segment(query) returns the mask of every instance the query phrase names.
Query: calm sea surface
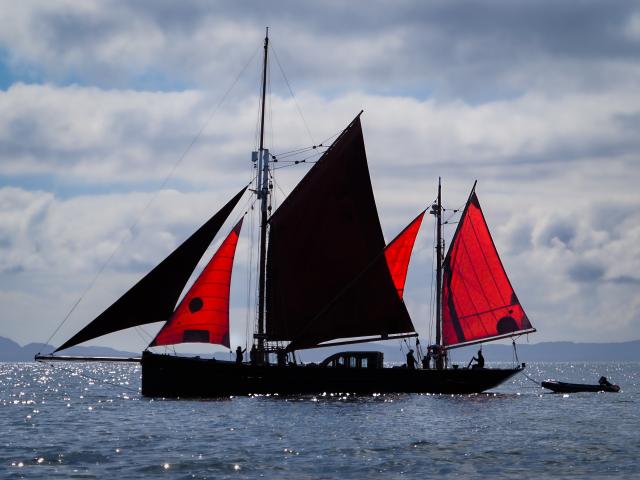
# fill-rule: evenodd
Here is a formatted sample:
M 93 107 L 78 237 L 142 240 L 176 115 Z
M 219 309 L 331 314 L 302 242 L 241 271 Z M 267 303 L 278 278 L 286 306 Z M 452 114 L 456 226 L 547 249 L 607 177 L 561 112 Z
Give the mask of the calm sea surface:
M 140 367 L 132 364 L 70 364 L 0 363 L 0 478 L 198 478 L 277 478 L 294 479 L 433 478 L 640 478 L 640 363 L 564 363 L 530 364 L 525 372 L 533 378 L 595 383 L 601 374 L 623 387 L 619 394 L 547 394 L 522 374 L 489 394 L 458 396 L 405 394 L 356 397 L 350 396 L 254 397 L 204 401 L 150 400 L 139 396 Z

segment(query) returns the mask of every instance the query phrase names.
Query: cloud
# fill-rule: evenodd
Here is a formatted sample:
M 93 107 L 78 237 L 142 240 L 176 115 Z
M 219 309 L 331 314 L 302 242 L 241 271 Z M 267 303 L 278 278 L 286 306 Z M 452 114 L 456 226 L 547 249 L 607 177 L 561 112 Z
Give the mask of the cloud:
M 605 271 L 604 267 L 595 263 L 585 262 L 578 262 L 569 268 L 567 272 L 570 279 L 579 282 L 597 282 L 603 278 Z
M 472 99 L 482 101 L 506 94 L 519 95 L 532 87 L 545 92 L 608 88 L 613 83 L 632 85 L 638 74 L 637 4 L 628 0 L 605 5 L 600 2 L 582 2 L 579 7 L 551 1 L 528 1 L 515 3 L 505 0 L 473 4 L 441 1 L 431 2 L 369 2 L 364 9 L 362 4 L 333 1 L 315 5 L 289 1 L 270 3 L 268 8 L 261 2 L 206 2 L 191 0 L 176 5 L 165 1 L 143 2 L 14 2 L 5 6 L 0 44 L 9 47 L 14 68 L 34 66 L 48 76 L 64 81 L 81 81 L 108 87 L 121 87 L 135 81 L 144 88 L 155 84 L 163 88 L 185 86 L 215 89 L 223 72 L 234 71 L 251 56 L 263 35 L 265 23 L 271 26 L 274 48 L 299 87 L 327 92 L 362 89 L 388 94 L 409 90 L 439 97 Z
M 249 97 L 226 103 L 217 110 L 211 97 L 202 92 L 144 92 L 109 90 L 74 86 L 62 87 L 17 84 L 0 94 L 0 174 L 11 176 L 35 174 L 59 175 L 64 182 L 121 183 L 161 182 L 176 164 L 201 128 L 205 126 L 187 159 L 174 174 L 176 179 L 191 182 L 215 182 L 214 177 L 237 178 L 246 175 L 251 140 L 254 136 L 256 97 Z M 367 110 L 363 119 L 373 164 L 387 165 L 385 175 L 404 175 L 407 169 L 430 169 L 434 166 L 448 170 L 490 169 L 496 175 L 509 178 L 520 165 L 538 174 L 547 164 L 548 174 L 600 164 L 603 158 L 631 169 L 637 161 L 633 155 L 640 147 L 635 129 L 619 127 L 620 118 L 632 118 L 640 113 L 640 93 L 625 90 L 601 95 L 570 95 L 560 98 L 532 95 L 473 106 L 460 101 L 444 102 L 352 93 L 327 101 L 316 95 L 301 93 L 296 102 L 304 105 L 307 119 L 318 140 L 337 133 L 362 106 Z M 296 103 L 290 99 L 274 96 L 271 100 L 271 131 L 275 132 L 273 152 L 284 151 L 311 143 L 298 114 Z
M 185 194 L 169 190 L 152 193 L 135 193 L 81 196 L 63 200 L 44 192 L 33 192 L 11 187 L 0 188 L 0 272 L 27 271 L 34 273 L 51 272 L 72 274 L 97 272 L 116 253 L 113 261 L 109 262 L 109 268 L 139 273 L 148 271 L 205 221 L 234 194 L 229 188 L 217 192 Z M 246 208 L 246 201 L 239 208 Z
M 498 247 L 503 244 L 510 247 L 502 258 L 518 293 L 534 324 L 542 332 L 552 330 L 556 339 L 562 335 L 564 339 L 587 338 L 600 341 L 618 338 L 634 338 L 638 336 L 640 319 L 636 294 L 640 264 L 639 232 L 636 226 L 640 220 L 638 203 L 612 201 L 603 206 L 596 197 L 577 201 L 571 206 L 566 206 L 562 212 L 546 212 L 551 206 L 534 205 L 524 206 L 505 223 L 493 231 Z M 604 330 L 601 323 L 605 317 L 607 326 Z
M 0 326 L 20 341 L 43 340 L 29 336 L 42 329 L 43 311 L 52 325 L 65 315 L 115 250 L 115 255 L 70 321 L 69 332 L 105 307 L 180 242 L 253 176 L 249 152 L 255 148 L 261 44 L 266 22 L 272 28 L 271 97 L 268 107 L 267 144 L 275 154 L 331 139 L 363 108 L 363 125 L 373 184 L 386 238 L 391 238 L 434 199 L 438 177 L 442 177 L 445 206 L 450 210 L 462 206 L 475 179 L 480 200 L 509 275 L 542 340 L 611 340 L 640 337 L 640 302 L 636 294 L 640 268 L 640 194 L 640 141 L 636 132 L 640 116 L 638 8 L 634 2 L 562 4 L 557 2 L 495 0 L 478 4 L 452 2 L 376 1 L 367 3 L 330 1 L 320 4 L 283 1 L 274 3 L 190 0 L 178 3 L 163 0 L 150 2 L 10 2 L 4 5 L 0 28 L 0 74 L 10 86 L 0 93 L 0 280 L 3 309 Z M 420 332 L 425 329 L 429 312 L 427 289 L 433 263 L 433 224 L 427 219 L 417 246 L 405 296 Z M 234 277 L 234 321 L 243 331 L 254 319 L 246 309 L 254 305 L 245 273 Z M 275 170 L 276 205 L 289 193 L 309 165 Z M 239 246 L 238 261 L 243 270 L 256 261 L 247 254 L 252 241 L 245 237 Z M 282 65 L 297 96 L 292 101 L 278 65 Z M 245 72 L 221 106 L 223 95 L 246 64 Z M 454 224 L 445 226 L 445 238 L 452 236 Z M 299 117 L 300 106 L 313 138 Z

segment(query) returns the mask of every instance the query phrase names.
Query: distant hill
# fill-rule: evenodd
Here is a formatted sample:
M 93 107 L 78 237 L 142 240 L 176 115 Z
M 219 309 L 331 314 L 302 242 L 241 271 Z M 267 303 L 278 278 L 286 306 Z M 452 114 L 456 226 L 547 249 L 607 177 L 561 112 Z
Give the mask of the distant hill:
M 517 344 L 518 359 L 522 362 L 539 362 L 543 361 L 556 362 L 601 361 L 640 361 L 640 340 L 627 342 L 611 343 L 544 342 L 535 344 Z M 306 361 L 320 361 L 332 353 L 351 349 L 359 351 L 370 350 L 378 350 L 384 353 L 386 362 L 404 362 L 407 349 L 402 352 L 397 344 L 388 344 L 368 343 L 370 344 L 351 345 L 327 349 L 302 351 L 301 356 Z M 487 362 L 510 362 L 513 358 L 513 349 L 512 345 L 488 343 L 482 346 L 483 354 Z M 467 363 L 477 352 L 479 345 L 452 350 L 451 355 L 453 362 L 462 365 Z
M 21 347 L 19 344 L 5 337 L 0 337 L 0 361 L 10 361 L 14 362 L 33 361 L 35 356 L 38 352 L 45 354 L 52 352 L 56 347 L 41 343 L 31 343 Z M 92 347 L 74 347 L 64 351 L 64 355 L 81 356 L 139 357 L 140 353 L 136 353 L 121 351 L 106 347 Z
M 595 361 L 640 361 L 640 340 L 626 342 L 612 343 L 585 343 L 563 342 L 545 342 L 534 344 L 517 344 L 518 359 L 522 362 L 533 362 L 548 361 L 552 362 Z M 510 361 L 513 357 L 513 349 L 512 345 L 496 344 L 485 344 L 483 348 L 483 354 L 488 361 Z M 459 349 L 454 354 L 456 358 L 471 358 L 478 350 L 478 345 Z
M 550 362 L 605 361 L 640 361 L 640 340 L 627 342 L 607 343 L 545 342 L 534 344 L 517 344 L 519 362 L 537 362 L 546 361 Z M 398 344 L 370 343 L 307 350 L 299 352 L 299 357 L 306 362 L 319 362 L 333 353 L 348 350 L 362 351 L 371 350 L 383 351 L 386 362 L 405 362 L 406 347 L 402 352 Z M 48 353 L 54 350 L 53 346 L 40 343 L 32 343 L 22 346 L 7 338 L 0 336 L 0 361 L 32 361 L 37 352 Z M 65 351 L 64 355 L 89 356 L 138 357 L 140 352 L 135 353 L 117 350 L 106 347 L 92 347 L 74 347 Z M 489 362 L 500 361 L 511 361 L 513 357 L 513 349 L 511 345 L 489 343 L 482 346 L 484 358 Z M 466 364 L 477 351 L 479 345 L 452 350 L 453 363 Z M 216 357 L 227 359 L 231 358 L 225 352 L 216 355 Z

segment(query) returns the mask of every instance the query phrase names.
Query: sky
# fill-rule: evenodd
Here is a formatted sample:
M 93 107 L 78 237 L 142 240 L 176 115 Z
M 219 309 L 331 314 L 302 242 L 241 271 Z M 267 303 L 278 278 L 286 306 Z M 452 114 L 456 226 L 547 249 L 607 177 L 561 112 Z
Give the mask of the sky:
M 265 145 L 277 154 L 326 141 L 343 129 L 360 110 L 372 180 L 385 237 L 390 239 L 435 198 L 439 175 L 443 180 L 443 204 L 451 210 L 463 205 L 476 178 L 478 196 L 504 264 L 520 300 L 537 332 L 519 341 L 622 341 L 640 339 L 640 4 L 632 1 L 397 1 L 247 2 L 225 1 L 21 1 L 1 0 L 0 33 L 0 334 L 23 344 L 46 341 L 59 346 L 98 314 L 170 252 L 252 178 L 251 151 L 256 148 L 262 44 L 266 26 L 270 26 L 271 56 Z M 404 297 L 418 332 L 430 337 L 434 220 L 428 217 L 417 240 Z M 255 236 L 245 234 L 239 243 L 232 289 L 232 344 L 243 344 L 254 318 L 249 273 L 256 260 L 249 253 Z M 136 351 L 144 348 L 159 326 L 153 325 L 88 342 Z M 276 172 L 276 206 L 310 167 L 302 164 Z M 229 221 L 229 228 L 248 205 L 249 197 Z M 445 240 L 453 236 L 453 226 L 447 226 Z

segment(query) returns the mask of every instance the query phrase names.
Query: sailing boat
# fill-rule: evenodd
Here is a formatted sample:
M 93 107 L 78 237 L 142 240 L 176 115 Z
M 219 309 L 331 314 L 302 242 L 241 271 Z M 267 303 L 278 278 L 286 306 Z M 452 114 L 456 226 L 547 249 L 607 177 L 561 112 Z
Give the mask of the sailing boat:
M 143 395 L 157 397 L 211 397 L 246 394 L 344 392 L 365 393 L 382 392 L 476 393 L 495 387 L 525 368 L 458 368 L 448 364 L 448 349 L 534 331 L 512 288 L 492 240 L 473 187 L 447 254 L 443 257 L 441 187 L 431 212 L 437 219 L 437 287 L 436 344 L 428 348 L 435 358 L 435 368 L 385 367 L 381 351 L 345 351 L 332 355 L 319 364 L 298 364 L 295 352 L 306 349 L 414 337 L 418 336 L 403 299 L 406 275 L 413 246 L 426 210 L 422 212 L 391 242 L 385 246 L 368 169 L 360 112 L 316 162 L 276 211 L 270 214 L 270 153 L 264 146 L 264 116 L 269 38 L 265 37 L 259 150 L 252 155 L 258 172 L 253 191 L 260 203 L 260 226 L 257 325 L 249 362 L 244 362 L 241 350 L 235 362 L 154 352 L 149 348 L 182 343 L 210 343 L 230 347 L 229 322 L 229 294 L 235 251 L 243 221 L 235 225 L 195 282 L 177 305 L 178 299 L 196 265 L 248 188 L 244 188 L 180 246 L 106 310 L 50 355 L 36 359 L 70 359 L 55 353 L 91 339 L 123 329 L 159 321 L 166 322 L 141 357 Z

